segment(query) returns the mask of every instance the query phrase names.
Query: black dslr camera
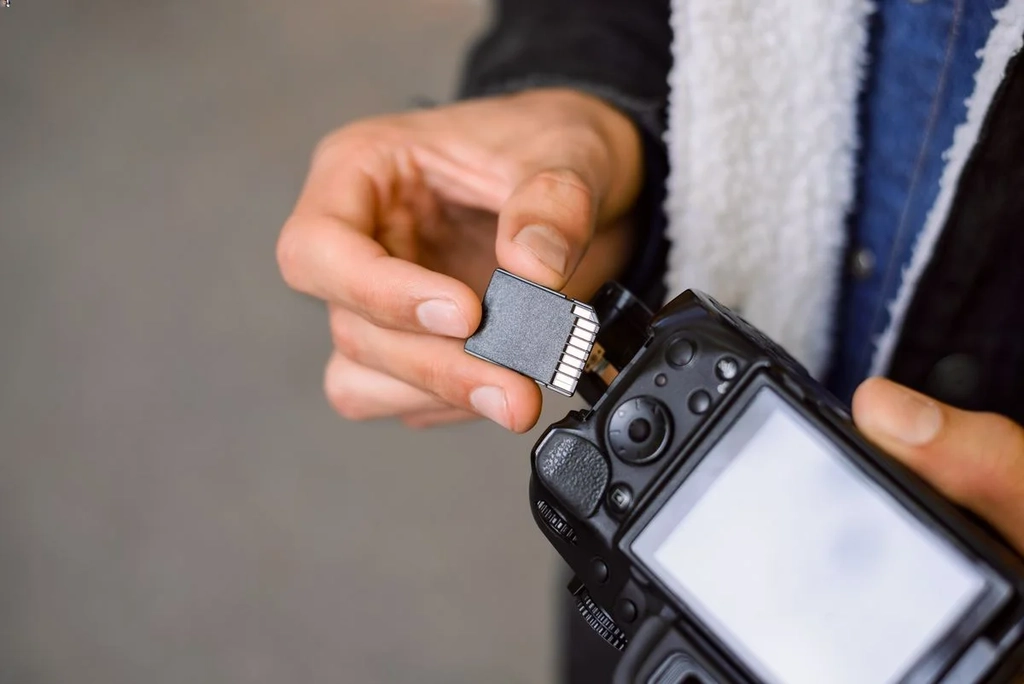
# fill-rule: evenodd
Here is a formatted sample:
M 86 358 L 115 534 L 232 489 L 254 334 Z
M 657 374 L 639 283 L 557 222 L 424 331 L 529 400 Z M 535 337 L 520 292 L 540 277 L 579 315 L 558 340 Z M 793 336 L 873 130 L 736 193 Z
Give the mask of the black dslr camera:
M 582 617 L 613 647 L 624 651 L 613 680 L 618 684 L 771 684 L 1009 683 L 1021 672 L 1024 659 L 1024 563 L 984 525 L 947 501 L 914 475 L 870 446 L 854 428 L 847 410 L 782 349 L 708 296 L 688 290 L 654 315 L 622 288 L 609 284 L 591 302 L 601 326 L 578 388 L 592 409 L 572 412 L 546 430 L 533 449 L 530 503 L 537 524 L 577 576 L 570 585 Z

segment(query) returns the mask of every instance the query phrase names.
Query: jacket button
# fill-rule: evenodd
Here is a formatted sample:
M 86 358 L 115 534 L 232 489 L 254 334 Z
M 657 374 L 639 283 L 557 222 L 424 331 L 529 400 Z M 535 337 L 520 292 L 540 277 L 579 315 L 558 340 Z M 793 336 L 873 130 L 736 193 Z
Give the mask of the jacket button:
M 874 253 L 865 246 L 854 251 L 850 254 L 848 266 L 849 273 L 857 280 L 862 281 L 868 279 L 873 275 L 876 264 L 876 259 Z
M 977 391 L 981 380 L 981 365 L 976 358 L 968 354 L 956 353 L 945 357 L 932 368 L 926 380 L 927 392 L 936 398 L 949 403 L 960 403 L 965 402 L 973 398 Z

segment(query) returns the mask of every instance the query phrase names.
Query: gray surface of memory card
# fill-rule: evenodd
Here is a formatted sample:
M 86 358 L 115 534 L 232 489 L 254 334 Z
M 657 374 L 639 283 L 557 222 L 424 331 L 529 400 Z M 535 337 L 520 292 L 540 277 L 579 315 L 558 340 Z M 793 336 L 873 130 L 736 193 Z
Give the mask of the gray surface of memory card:
M 592 349 L 598 330 L 597 316 L 591 307 L 498 268 L 494 273 L 484 296 L 482 321 L 474 335 L 466 341 L 465 350 L 472 355 L 511 369 L 534 379 L 555 391 L 570 396 L 575 393 L 576 385 Z

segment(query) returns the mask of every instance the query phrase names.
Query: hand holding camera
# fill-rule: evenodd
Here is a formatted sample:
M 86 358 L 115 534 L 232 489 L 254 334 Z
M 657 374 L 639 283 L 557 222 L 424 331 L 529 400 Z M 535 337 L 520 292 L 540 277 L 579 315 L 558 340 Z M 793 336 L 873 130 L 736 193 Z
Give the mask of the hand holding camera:
M 784 684 L 922 682 L 1011 682 L 1020 673 L 1024 655 L 1024 562 L 986 525 L 963 513 L 907 469 L 877 451 L 854 426 L 846 410 L 781 349 L 734 314 L 701 293 L 685 292 L 659 311 L 636 338 L 637 301 L 610 285 L 593 302 L 602 326 L 595 345 L 620 365 L 606 389 L 592 371 L 584 388 L 593 409 L 572 412 L 545 432 L 534 448 L 530 504 L 539 527 L 577 576 L 570 586 L 584 619 L 613 647 L 626 650 L 615 676 L 616 683 L 705 684 L 776 682 Z M 990 510 L 989 518 L 1013 541 L 1021 475 L 1013 470 L 1024 451 L 1014 451 L 1019 428 L 1002 419 L 957 412 L 878 380 L 864 386 L 856 401 L 886 445 L 910 461 L 933 457 L 918 468 L 954 500 Z M 978 480 L 956 477 L 957 435 L 987 429 L 971 446 Z M 995 488 L 978 487 L 986 468 L 1005 468 Z

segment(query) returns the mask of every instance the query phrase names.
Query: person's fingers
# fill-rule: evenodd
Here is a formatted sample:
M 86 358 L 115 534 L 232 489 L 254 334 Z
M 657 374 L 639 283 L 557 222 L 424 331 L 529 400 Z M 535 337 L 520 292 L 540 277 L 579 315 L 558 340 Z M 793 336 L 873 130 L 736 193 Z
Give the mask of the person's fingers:
M 478 419 L 481 417 L 477 414 L 459 409 L 438 409 L 438 410 L 418 412 L 402 416 L 402 421 L 407 427 L 421 429 Z
M 369 134 L 357 134 L 359 130 L 330 137 L 317 148 L 308 179 L 293 213 L 283 227 L 277 245 L 277 259 L 282 276 L 291 288 L 330 302 L 340 303 L 382 326 L 466 338 L 479 324 L 480 304 L 472 289 L 458 280 L 430 270 L 386 250 L 384 238 L 390 229 L 392 243 L 409 243 L 416 219 L 409 208 L 424 205 L 422 182 L 416 164 Z M 420 214 L 430 210 L 421 207 Z
M 278 262 L 284 279 L 292 288 L 330 302 L 341 304 L 381 326 L 465 338 L 480 324 L 480 301 L 466 284 L 408 261 L 388 255 L 382 246 L 361 232 L 330 217 L 298 215 L 291 218 L 282 231 L 278 246 Z
M 342 416 L 351 420 L 368 420 L 412 414 L 451 410 L 450 406 L 428 394 L 392 377 L 356 363 L 338 352 L 334 352 L 327 364 L 324 375 L 324 392 L 331 406 Z
M 540 389 L 531 379 L 471 356 L 464 351 L 462 342 L 448 338 L 380 328 L 359 316 L 340 307 L 331 310 L 331 328 L 334 345 L 343 355 L 359 364 L 375 369 L 425 391 L 456 407 L 474 411 L 513 431 L 523 432 L 531 428 L 539 416 L 541 405 Z
M 1024 552 L 1024 429 L 1007 418 L 994 414 L 963 411 L 943 404 L 885 379 L 872 378 L 861 385 L 854 396 L 853 413 L 857 425 L 870 440 L 918 473 L 951 499 L 973 510 L 999 529 L 1019 551 Z
M 643 175 L 642 152 L 639 131 L 629 118 L 599 99 L 576 91 L 553 89 L 534 92 L 538 102 L 546 102 L 555 108 L 554 125 L 523 141 L 515 187 L 500 208 L 496 252 L 498 263 L 505 269 L 553 289 L 562 289 L 587 250 L 598 224 L 610 226 L 630 210 L 640 189 Z M 520 104 L 528 107 L 532 101 L 528 95 Z
M 580 174 L 569 168 L 552 168 L 533 174 L 520 183 L 502 206 L 499 216 L 496 250 L 497 261 L 502 268 L 552 289 L 559 290 L 564 286 L 586 251 L 593 236 L 599 199 L 595 190 Z
M 360 365 L 343 356 L 340 352 L 335 351 L 328 362 L 324 378 L 324 390 L 330 404 L 342 416 L 350 420 L 358 421 L 397 417 L 410 428 L 424 428 L 481 418 L 477 413 L 451 407 L 435 397 L 392 377 Z

